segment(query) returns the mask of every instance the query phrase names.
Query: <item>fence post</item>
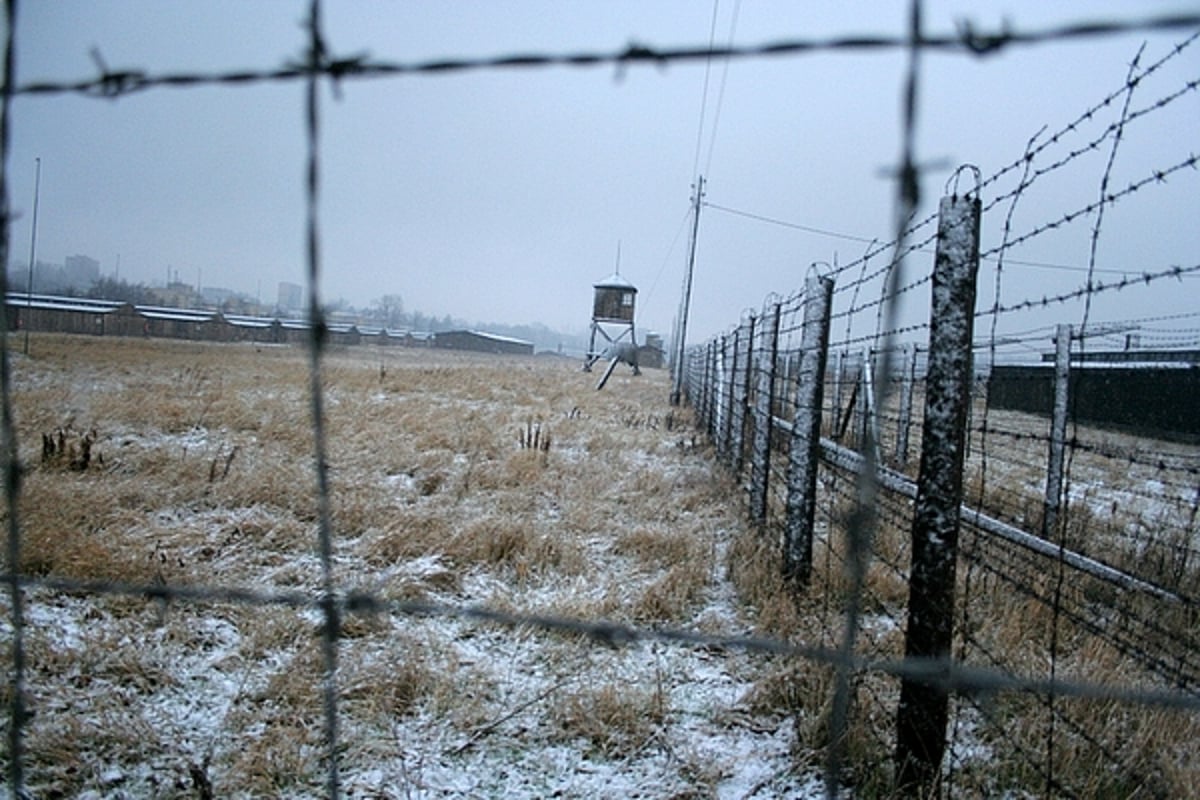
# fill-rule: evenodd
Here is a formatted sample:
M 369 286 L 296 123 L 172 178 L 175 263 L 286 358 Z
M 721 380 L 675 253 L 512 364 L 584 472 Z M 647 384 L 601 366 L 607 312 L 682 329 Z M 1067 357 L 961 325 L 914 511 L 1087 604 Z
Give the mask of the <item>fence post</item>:
M 725 388 L 725 336 L 723 332 L 721 337 L 713 342 L 713 389 L 709 396 L 710 411 L 709 409 L 708 434 L 716 446 L 716 452 L 721 452 L 721 408 L 722 392 Z
M 811 578 L 814 523 L 816 504 L 816 486 L 820 448 L 821 409 L 829 333 L 833 280 L 828 278 L 812 277 L 807 280 L 797 383 L 795 411 L 789 454 L 784 549 L 784 575 L 800 586 L 807 586 Z
M 902 680 L 897 719 L 896 776 L 899 790 L 924 797 L 936 795 L 944 751 L 950 694 L 943 681 L 952 642 L 956 559 L 963 479 L 963 457 L 967 412 L 972 390 L 972 342 L 979 250 L 980 201 L 970 195 L 945 197 L 940 201 L 938 239 L 932 286 L 931 320 L 922 447 L 912 528 L 912 561 L 905 649 L 906 660 L 924 661 L 928 669 L 927 678 L 907 677 Z
M 696 373 L 692 365 L 695 361 L 696 349 L 692 348 L 684 351 L 683 360 L 680 365 L 679 401 L 682 402 L 684 397 L 688 398 L 688 403 L 692 408 L 696 409 Z
M 716 351 L 717 343 L 715 339 L 709 341 L 706 348 L 706 368 L 705 415 L 704 421 L 706 433 L 711 441 L 716 410 L 715 397 L 719 380 L 716 371 Z
M 723 352 L 728 376 L 728 381 L 725 393 L 725 412 L 721 432 L 722 448 L 721 453 L 727 465 L 731 465 L 734 457 L 735 437 L 735 425 L 737 417 L 737 379 L 742 331 L 740 324 L 734 330 L 731 336 L 724 340 Z
M 1042 537 L 1049 541 L 1057 540 L 1057 528 L 1063 488 L 1067 422 L 1069 404 L 1070 360 L 1071 325 L 1057 325 L 1055 337 L 1056 349 L 1051 430 L 1042 530 Z
M 770 470 L 770 445 L 773 427 L 775 372 L 778 359 L 778 343 L 782 303 L 775 303 L 764 331 L 765 340 L 759 354 L 758 378 L 754 419 L 754 433 L 751 463 L 751 482 L 750 515 L 753 522 L 759 525 L 766 523 L 768 489 Z
M 834 431 L 840 431 L 842 424 L 842 408 L 844 375 L 846 354 L 844 350 L 837 352 L 834 374 L 833 413 L 832 427 Z M 835 439 L 841 437 L 835 434 Z
M 869 443 L 872 449 L 871 457 L 875 464 L 881 463 L 879 456 L 880 433 L 877 416 L 876 395 L 874 383 L 876 356 L 875 350 L 864 350 L 861 378 L 862 389 L 860 396 L 862 414 L 859 432 L 859 448 L 866 457 L 865 447 Z
M 901 390 L 900 391 L 895 458 L 897 463 L 902 469 L 907 467 L 909 458 L 909 437 L 911 429 L 912 404 L 916 365 L 916 345 L 905 345 L 902 360 Z
M 714 371 L 716 378 L 715 394 L 714 398 L 715 406 L 715 412 L 712 436 L 715 443 L 718 456 L 722 458 L 725 454 L 728 411 L 728 399 L 727 374 L 729 361 L 728 356 L 728 334 L 722 334 L 715 355 L 716 361 Z
M 741 339 L 744 344 L 741 352 L 737 354 L 737 362 L 741 371 L 735 390 L 733 425 L 734 432 L 731 465 L 735 475 L 740 477 L 745 463 L 747 413 L 751 390 L 751 383 L 756 317 L 751 313 L 744 327 L 745 332 Z
M 703 422 L 705 434 L 711 439 L 714 408 L 713 396 L 716 379 L 714 372 L 715 359 L 714 354 L 716 343 L 715 339 L 711 339 L 705 344 L 704 355 L 704 407 Z

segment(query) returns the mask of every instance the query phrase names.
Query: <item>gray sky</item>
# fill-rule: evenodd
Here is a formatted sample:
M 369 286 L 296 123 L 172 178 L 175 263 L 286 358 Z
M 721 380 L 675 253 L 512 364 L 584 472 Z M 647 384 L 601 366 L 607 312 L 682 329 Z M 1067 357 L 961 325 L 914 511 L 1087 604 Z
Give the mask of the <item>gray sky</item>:
M 872 238 L 893 236 L 894 184 L 882 175 L 898 161 L 903 52 L 809 54 L 718 63 L 704 63 L 477 72 L 345 81 L 339 97 L 322 90 L 322 298 L 365 306 L 383 294 L 401 294 L 407 309 L 483 322 L 540 322 L 569 332 L 587 327 L 593 282 L 612 274 L 620 244 L 620 272 L 639 288 L 639 327 L 670 333 L 685 265 L 690 187 L 698 170 L 706 176 L 709 203 L 851 237 L 841 238 L 764 223 L 713 208 L 702 211 L 691 330 L 695 339 L 728 327 L 772 291 L 787 294 L 800 286 L 812 262 L 852 262 Z M 23 96 L 15 99 L 10 169 L 13 263 L 27 261 L 36 156 L 43 159 L 37 259 L 57 263 L 76 253 L 91 255 L 124 280 L 162 285 L 171 269 L 182 279 L 274 298 L 278 281 L 304 282 L 304 84 L 295 82 L 234 87 L 160 88 L 113 100 L 66 96 Z M 110 68 L 162 73 L 272 68 L 302 56 L 307 1 L 58 0 L 23 4 L 17 30 L 17 80 L 74 80 L 96 75 L 93 47 Z M 984 59 L 928 53 L 922 57 L 917 154 L 923 164 L 975 162 L 986 176 L 1021 156 L 1026 141 L 1045 124 L 1054 132 L 1122 84 L 1132 55 L 1147 41 L 1147 60 L 1159 58 L 1187 35 L 1176 31 L 1014 48 Z M 389 62 L 524 52 L 614 51 L 634 41 L 660 47 L 707 44 L 713 24 L 713 3 L 692 1 L 437 2 L 326 2 L 327 42 L 336 55 L 366 54 Z M 1195 221 L 1200 174 L 1193 169 L 1156 188 L 1150 200 L 1117 205 L 1106 223 L 1099 267 L 1137 271 L 1200 263 L 1200 228 Z M 727 44 L 736 8 L 735 44 L 853 34 L 903 34 L 907 2 L 721 0 L 715 23 L 715 44 Z M 1038 29 L 1064 22 L 1200 10 L 1195 3 L 928 0 L 925 29 L 946 34 L 963 18 L 982 28 Z M 1138 127 L 1122 144 L 1115 186 L 1200 152 L 1200 97 L 1194 92 Z M 1096 196 L 1106 151 L 1064 172 L 1014 218 L 1024 230 L 1081 206 Z M 1086 230 L 1038 240 L 1011 257 L 1079 268 L 1087 263 Z M 1068 290 L 1083 283 L 1081 272 L 1013 265 L 1010 299 Z M 1199 44 L 1133 103 L 1144 105 L 1200 76 Z M 1186 281 L 1140 302 L 1153 312 L 1192 309 L 1200 281 Z M 925 174 L 923 214 L 931 212 L 950 173 L 945 167 Z M 1143 309 L 1097 304 L 1097 318 L 1127 318 Z M 918 254 L 911 269 L 925 270 L 933 258 Z M 985 220 L 984 247 L 999 239 Z

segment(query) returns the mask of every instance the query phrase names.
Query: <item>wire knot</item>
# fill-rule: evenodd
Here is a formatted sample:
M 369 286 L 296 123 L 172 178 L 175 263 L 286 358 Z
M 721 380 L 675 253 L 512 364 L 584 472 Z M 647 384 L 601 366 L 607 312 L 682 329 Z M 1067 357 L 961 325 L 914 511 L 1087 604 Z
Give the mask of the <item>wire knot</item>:
M 1011 41 L 1011 33 L 1007 20 L 1004 24 L 1001 32 L 997 34 L 981 34 L 976 32 L 970 21 L 963 19 L 956 23 L 960 41 L 965 48 L 974 55 L 982 56 L 996 53 Z

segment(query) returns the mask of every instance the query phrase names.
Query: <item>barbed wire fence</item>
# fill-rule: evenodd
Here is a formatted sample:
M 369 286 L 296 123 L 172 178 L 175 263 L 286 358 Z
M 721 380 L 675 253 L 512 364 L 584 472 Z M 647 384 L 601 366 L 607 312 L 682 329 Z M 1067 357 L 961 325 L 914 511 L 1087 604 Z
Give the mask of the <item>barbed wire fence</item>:
M 1180 349 L 1197 344 L 1189 308 L 1146 319 L 1092 323 L 1092 300 L 1193 279 L 1200 264 L 1164 264 L 1099 280 L 1096 253 L 1107 209 L 1197 169 L 1197 155 L 1170 156 L 1120 189 L 1110 185 L 1123 133 L 1197 93 L 1196 79 L 1151 81 L 1198 41 L 1193 35 L 1146 67 L 1139 52 L 1123 85 L 1048 137 L 1043 127 L 1016 160 L 963 191 L 956 172 L 938 214 L 903 226 L 894 242 L 869 241 L 862 257 L 840 267 L 816 262 L 804 290 L 783 299 L 773 295 L 731 330 L 691 352 L 686 390 L 720 454 L 745 486 L 749 511 L 796 585 L 797 603 L 821 618 L 822 641 L 833 649 L 848 641 L 869 658 L 933 656 L 1014 676 L 1044 671 L 1052 685 L 1102 675 L 1134 685 L 1168 687 L 1184 700 L 1200 693 L 1195 619 L 1200 597 L 1197 516 L 1200 494 L 1194 409 L 1195 372 L 1161 360 L 1191 357 Z M 878 750 L 895 754 L 898 784 L 974 791 L 980 741 L 1030 787 L 1050 796 L 1084 797 L 1109 792 L 1170 796 L 1169 768 L 1150 755 L 1142 709 L 1116 711 L 1105 700 L 1067 701 L 1057 691 L 1000 702 L 985 693 L 954 698 L 926 682 L 880 683 L 858 676 L 856 702 L 835 705 L 835 715 L 855 715 Z M 1005 271 L 1023 246 L 1072 226 L 1087 240 L 1083 285 L 1054 295 L 1006 297 Z M 1022 231 L 1014 227 L 1015 209 L 1063 169 L 1096 152 L 1103 155 L 1098 198 Z M 983 259 L 995 271 L 992 303 L 976 309 L 974 276 L 966 287 L 962 273 L 940 274 L 947 259 L 976 275 Z M 982 252 L 968 243 L 980 222 L 961 207 L 973 202 L 1000 240 Z M 903 262 L 936 246 L 936 266 L 901 280 Z M 925 322 L 899 324 L 885 312 L 907 302 L 925 310 Z M 1030 325 L 1035 316 L 1064 315 L 1083 304 L 1079 325 Z M 1132 101 L 1165 85 L 1161 95 L 1142 107 Z M 721 209 L 769 224 L 788 224 L 760 215 Z M 854 723 L 843 717 L 830 725 L 843 733 Z M 911 443 L 922 443 L 919 465 Z
M 1028 534 L 1030 501 L 1000 469 L 1026 465 L 1030 449 L 1054 444 L 1053 439 L 999 413 L 973 390 L 964 460 L 963 537 L 959 553 L 966 569 L 956 585 L 956 653 L 916 655 L 896 649 L 903 603 L 874 573 L 907 583 L 911 552 L 892 531 L 909 527 L 914 489 L 908 447 L 926 432 L 914 416 L 930 361 L 929 351 L 899 340 L 928 332 L 929 324 L 899 325 L 895 309 L 936 278 L 924 272 L 904 283 L 904 260 L 941 240 L 933 217 L 912 222 L 920 176 L 913 142 L 922 51 L 981 55 L 1013 48 L 1131 33 L 1200 28 L 1200 14 L 1180 14 L 1125 20 L 1083 20 L 1038 30 L 979 31 L 966 22 L 952 35 L 922 31 L 920 1 L 912 3 L 911 28 L 902 36 L 793 39 L 750 46 L 657 48 L 637 43 L 605 52 L 519 54 L 405 63 L 336 54 L 326 40 L 320 0 L 312 0 L 302 57 L 275 68 L 160 74 L 138 69 L 111 70 L 98 58 L 99 74 L 71 82 L 14 83 L 16 0 L 7 0 L 0 139 L 0 260 L 7 262 L 10 240 L 7 169 L 13 96 L 72 94 L 113 100 L 147 90 L 305 81 L 306 243 L 311 338 L 309 346 L 321 593 L 264 592 L 226 586 L 133 585 L 21 575 L 22 529 L 18 511 L 21 485 L 5 327 L 0 325 L 3 461 L 7 514 L 5 582 L 10 600 L 8 784 L 12 797 L 24 797 L 25 656 L 23 591 L 37 589 L 160 601 L 310 608 L 321 615 L 326 792 L 340 797 L 338 646 L 346 616 L 384 611 L 407 616 L 442 616 L 550 631 L 572 631 L 611 647 L 651 641 L 678 646 L 720 647 L 804 660 L 836 672 L 826 785 L 832 796 L 843 782 L 851 717 L 870 717 L 866 736 L 889 747 L 891 723 L 877 710 L 894 707 L 898 681 L 955 700 L 946 769 L 926 754 L 923 767 L 965 786 L 973 761 L 960 732 L 1019 714 L 1023 703 L 1044 716 L 1045 741 L 1016 741 L 1002 757 L 1042 776 L 1049 794 L 1084 795 L 1065 775 L 1057 752 L 1081 739 L 1123 768 L 1136 768 L 1128 752 L 1092 731 L 1085 714 L 1056 700 L 1194 714 L 1200 711 L 1200 669 L 1195 660 L 1196 567 L 1197 465 L 1192 452 L 1129 450 L 1073 422 L 1067 482 L 1053 540 Z M 821 640 L 706 636 L 694 632 L 396 600 L 341 589 L 331 567 L 333 532 L 325 461 L 320 368 L 325 327 L 319 293 L 321 84 L 482 71 L 606 66 L 618 69 L 713 59 L 774 58 L 890 49 L 909 52 L 895 239 L 869 248 L 860 259 L 812 278 L 802 293 L 775 299 L 721 341 L 692 352 L 687 371 L 688 396 L 726 463 L 748 480 L 751 515 L 767 533 L 779 536 L 788 573 L 823 608 Z M 998 589 L 1051 612 L 1046 623 L 1061 640 L 1068 629 L 1082 631 L 1137 664 L 1147 677 L 1124 681 L 1092 680 L 1084 664 L 1053 648 L 1049 674 L 1037 660 L 1018 662 L 979 620 Z M 1078 542 L 1091 498 L 1080 473 L 1093 456 L 1142 470 L 1170 492 L 1129 488 L 1129 496 L 1153 501 L 1136 523 L 1109 533 L 1101 544 Z M 1019 186 L 982 202 L 982 212 L 1021 199 L 1031 183 L 1197 89 L 1195 80 L 1141 109 L 1127 109 L 1120 122 L 1077 150 L 1055 157 L 1051 149 L 1081 125 L 1073 123 L 963 194 L 978 205 L 983 193 L 1021 168 Z M 1200 274 L 1200 264 L 1166 267 L 1105 284 L 1090 279 L 1078 292 L 1000 302 L 975 317 L 996 321 L 1075 299 Z M 1075 211 L 1011 237 L 981 256 L 1001 261 L 1011 249 L 1197 166 L 1192 156 L 1171 163 Z M 1000 363 L 1004 347 L 1029 348 L 1046 339 L 1042 328 L 999 339 L 994 331 L 985 346 L 991 366 Z M 1173 57 L 1169 53 L 1080 117 L 1087 121 Z M 797 419 L 808 424 L 809 451 L 819 454 L 819 466 L 800 467 Z M 803 413 L 794 390 L 803 373 L 817 378 L 810 396 L 819 399 Z M 1088 546 L 1113 547 L 1124 556 L 1108 566 L 1089 556 Z M 823 347 L 805 346 L 822 305 L 826 319 Z M 1059 572 L 1053 587 L 1032 578 L 1048 564 Z M 810 548 L 800 541 L 793 512 L 808 522 Z M 1074 341 L 1106 335 L 1082 325 Z M 804 497 L 791 491 L 801 480 L 817 488 Z M 1044 156 L 1057 159 L 1032 172 L 1027 165 Z M 864 318 L 875 320 L 872 334 L 855 325 Z M 1174 342 L 1182 333 L 1171 328 L 1157 335 Z M 841 339 L 829 335 L 846 323 Z

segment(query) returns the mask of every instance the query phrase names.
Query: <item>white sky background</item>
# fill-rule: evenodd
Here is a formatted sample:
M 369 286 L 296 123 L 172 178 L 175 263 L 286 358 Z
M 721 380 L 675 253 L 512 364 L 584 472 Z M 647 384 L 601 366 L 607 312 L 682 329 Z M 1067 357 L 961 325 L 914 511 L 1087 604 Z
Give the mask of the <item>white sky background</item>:
M 327 85 L 321 92 L 321 297 L 364 307 L 383 294 L 401 294 L 407 309 L 481 322 L 539 322 L 567 332 L 587 328 L 593 283 L 613 272 L 620 242 L 620 272 L 639 288 L 639 328 L 671 332 L 686 260 L 686 219 L 696 169 L 706 175 L 708 202 L 864 239 L 893 237 L 895 185 L 882 175 L 899 160 L 903 51 L 773 57 L 711 64 L 704 128 L 700 126 L 706 67 L 700 62 L 653 66 L 526 69 L 346 80 L 337 100 Z M 36 257 L 55 264 L 76 253 L 91 255 L 124 280 L 162 285 L 171 269 L 185 282 L 236 289 L 272 301 L 280 281 L 304 283 L 304 82 L 231 87 L 157 88 L 111 101 L 74 95 L 16 97 L 9 162 L 13 264 L 27 262 L 36 157 L 43 159 Z M 111 70 L 218 73 L 238 69 L 270 69 L 303 56 L 307 2 L 220 0 L 198 2 L 60 0 L 22 4 L 17 29 L 17 82 L 81 79 L 96 75 L 93 47 Z M 986 176 L 1019 157 L 1029 137 L 1045 124 L 1053 132 L 1124 83 L 1128 63 L 1144 40 L 1151 61 L 1188 35 L 1174 31 L 1013 48 L 987 58 L 927 53 L 922 56 L 916 154 L 920 163 L 976 163 Z M 714 7 L 708 1 L 324 3 L 327 42 L 334 54 L 409 63 L 434 58 L 530 52 L 613 52 L 633 42 L 659 47 L 707 44 Z M 794 292 L 813 262 L 853 261 L 866 244 L 764 224 L 709 208 L 702 212 L 689 339 L 727 329 L 771 292 Z M 1153 200 L 1109 209 L 1098 266 L 1139 272 L 1200 263 L 1200 171 L 1193 170 L 1154 190 Z M 856 34 L 904 35 L 908 2 L 721 0 L 714 43 L 726 45 L 736 4 L 736 44 Z M 1008 21 L 1019 30 L 1035 30 L 1065 22 L 1200 10 L 1195 3 L 928 0 L 925 30 L 947 34 L 961 18 L 989 31 Z M 1113 182 L 1116 187 L 1200 151 L 1200 98 L 1193 92 L 1123 141 Z M 1096 197 L 1107 148 L 1018 210 L 1019 231 L 1052 219 Z M 1097 301 L 1094 320 L 1195 310 L 1200 280 L 1186 280 L 1115 302 Z M 1071 290 L 1084 282 L 1083 273 L 1013 266 L 1005 287 L 1008 301 Z M 1085 266 L 1089 228 L 1039 240 L 1012 258 Z M 1159 91 L 1200 77 L 1200 46 L 1193 46 L 1174 68 L 1172 81 L 1134 100 L 1135 107 L 1156 99 Z M 932 211 L 950 173 L 946 167 L 924 175 L 922 216 Z M 981 274 L 981 304 L 991 302 L 990 277 Z M 917 255 L 910 269 L 927 271 L 933 257 Z M 1078 322 L 1073 309 L 1050 321 Z M 984 229 L 985 248 L 1000 232 Z

